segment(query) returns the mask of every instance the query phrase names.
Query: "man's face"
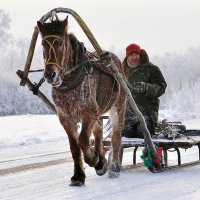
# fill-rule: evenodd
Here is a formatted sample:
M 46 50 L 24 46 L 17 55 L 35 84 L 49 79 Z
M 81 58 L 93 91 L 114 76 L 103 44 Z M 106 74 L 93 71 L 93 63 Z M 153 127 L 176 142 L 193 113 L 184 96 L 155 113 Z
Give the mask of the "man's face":
M 128 59 L 129 63 L 134 66 L 136 67 L 137 66 L 140 64 L 140 54 L 136 52 L 134 52 L 130 54 L 127 59 Z

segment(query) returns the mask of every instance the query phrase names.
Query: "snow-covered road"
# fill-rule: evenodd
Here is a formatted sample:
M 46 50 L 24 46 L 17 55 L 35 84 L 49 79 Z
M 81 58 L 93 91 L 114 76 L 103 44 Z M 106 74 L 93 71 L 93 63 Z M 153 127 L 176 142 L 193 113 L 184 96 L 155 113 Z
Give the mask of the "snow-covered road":
M 191 166 L 179 169 L 174 169 L 157 174 L 150 173 L 146 168 L 142 167 L 122 171 L 119 179 L 108 179 L 107 175 L 100 177 L 96 175 L 94 169 L 85 165 L 86 174 L 87 176 L 85 186 L 80 188 L 68 187 L 73 171 L 73 165 L 71 158 L 67 138 L 55 115 L 49 116 L 28 116 L 4 117 L 0 118 L 0 200 L 7 200 L 58 200 L 63 199 L 84 200 L 103 199 L 101 200 L 112 199 L 118 200 L 128 199 L 145 200 L 150 199 L 155 200 L 159 199 L 166 200 L 199 200 L 200 192 L 200 165 Z M 185 151 L 181 151 L 183 158 L 183 162 L 190 161 L 198 159 L 197 148 L 194 147 Z M 132 155 L 130 151 L 127 151 L 124 156 L 123 165 L 131 164 Z M 169 158 L 171 162 L 176 162 L 176 158 L 175 153 L 170 153 Z M 194 123 L 196 129 L 199 121 L 192 120 L 189 124 Z
M 52 165 L 48 167 L 30 170 L 18 173 L 10 174 L 0 177 L 1 181 L 0 192 L 0 199 L 5 200 L 22 200 L 29 200 L 33 199 L 48 200 L 73 199 L 77 200 L 112 199 L 120 200 L 125 199 L 140 199 L 147 200 L 152 199 L 177 200 L 192 199 L 196 200 L 199 199 L 200 190 L 199 186 L 200 182 L 200 167 L 196 166 L 168 171 L 166 171 L 160 174 L 154 174 L 150 173 L 143 167 L 126 171 L 122 171 L 121 175 L 119 179 L 108 179 L 106 176 L 102 177 L 98 177 L 93 170 L 86 166 L 87 177 L 85 186 L 81 188 L 73 188 L 68 186 L 73 167 L 72 162 L 65 162 L 57 165 Z

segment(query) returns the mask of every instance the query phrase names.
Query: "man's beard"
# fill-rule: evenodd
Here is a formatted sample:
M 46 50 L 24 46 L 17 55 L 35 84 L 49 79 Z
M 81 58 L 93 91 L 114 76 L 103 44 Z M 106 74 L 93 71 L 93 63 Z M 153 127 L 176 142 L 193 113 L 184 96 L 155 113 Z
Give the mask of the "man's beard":
M 131 64 L 128 59 L 127 62 L 128 67 L 132 68 L 130 69 L 137 67 L 139 65 L 139 61 L 135 64 Z

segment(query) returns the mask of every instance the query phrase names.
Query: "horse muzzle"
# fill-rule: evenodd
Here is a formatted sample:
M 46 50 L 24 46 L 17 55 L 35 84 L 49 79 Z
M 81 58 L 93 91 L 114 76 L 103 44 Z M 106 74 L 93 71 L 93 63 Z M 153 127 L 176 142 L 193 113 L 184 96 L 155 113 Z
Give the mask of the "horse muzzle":
M 54 80 L 56 76 L 56 72 L 49 72 L 51 73 L 44 72 L 44 78 L 48 81 L 46 82 L 50 83 L 54 82 Z

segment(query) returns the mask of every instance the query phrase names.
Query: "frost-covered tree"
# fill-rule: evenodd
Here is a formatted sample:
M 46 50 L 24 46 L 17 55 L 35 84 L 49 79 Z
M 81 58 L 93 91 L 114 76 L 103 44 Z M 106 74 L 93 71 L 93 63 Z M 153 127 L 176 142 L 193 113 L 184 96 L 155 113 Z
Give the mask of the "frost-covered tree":
M 39 114 L 50 113 L 50 110 L 39 100 L 37 96 L 33 96 L 31 92 L 27 88 L 19 86 L 20 79 L 17 77 L 16 72 L 19 69 L 23 69 L 25 64 L 29 46 L 30 39 L 26 38 L 22 38 L 17 40 L 11 35 L 9 31 L 10 29 L 10 25 L 11 21 L 9 16 L 4 10 L 0 10 L 0 39 L 1 37 L 0 44 L 0 68 L 3 73 L 0 74 L 0 116 L 4 115 L 23 114 L 29 114 L 27 113 L 35 114 Z M 37 67 L 42 67 L 43 63 L 39 56 L 37 56 L 37 52 L 42 50 L 36 50 L 36 55 L 32 63 Z M 42 75 L 31 76 L 35 81 L 39 80 Z M 45 92 L 49 95 L 49 89 L 44 88 Z M 40 52 L 41 56 L 43 54 Z
M 180 114 L 180 116 L 184 116 L 190 118 L 188 117 L 200 116 L 200 106 L 199 99 L 200 95 L 199 91 L 200 87 L 200 47 L 190 47 L 183 53 L 168 53 L 161 57 L 154 57 L 153 62 L 157 64 L 161 69 L 166 79 L 168 85 L 167 87 L 166 94 L 161 97 L 161 108 L 166 109 L 173 110 L 173 113 Z
M 13 39 L 10 33 L 9 32 L 11 20 L 8 14 L 4 10 L 0 9 L 0 39 L 1 37 L 0 44 L 0 50 L 1 54 L 4 54 L 5 50 L 12 44 L 12 39 Z

